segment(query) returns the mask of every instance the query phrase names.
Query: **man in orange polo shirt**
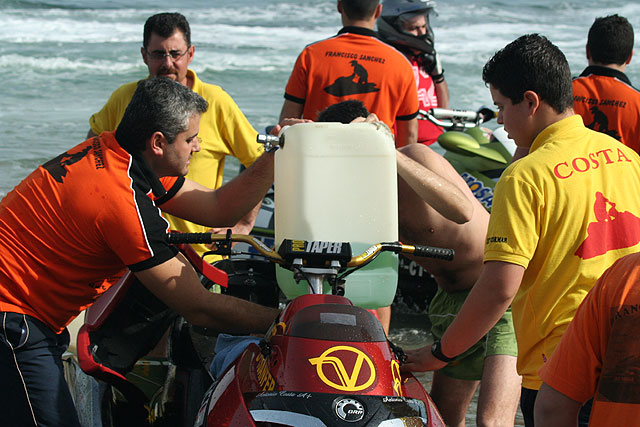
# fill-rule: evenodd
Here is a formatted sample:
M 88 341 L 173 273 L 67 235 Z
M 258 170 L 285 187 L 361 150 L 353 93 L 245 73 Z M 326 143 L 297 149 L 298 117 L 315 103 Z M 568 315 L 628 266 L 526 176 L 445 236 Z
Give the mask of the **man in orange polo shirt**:
M 398 147 L 417 142 L 417 125 L 418 101 L 412 67 L 403 54 L 378 39 L 374 28 L 383 8 L 378 0 L 338 0 L 337 8 L 341 15 L 343 27 L 336 36 L 308 45 L 299 55 L 285 90 L 285 99 L 280 116 L 280 122 L 285 118 L 299 118 L 316 120 L 318 113 L 337 102 L 353 99 L 361 100 L 366 108 L 395 131 Z
M 40 166 L 0 201 L 0 371 L 0 409 L 3 425 L 80 426 L 64 376 L 61 357 L 69 342 L 68 323 L 107 290 L 113 277 L 128 267 L 151 292 L 193 324 L 239 333 L 265 332 L 277 314 L 275 310 L 206 290 L 186 259 L 165 241 L 169 225 L 159 210 L 211 227 L 233 224 L 261 200 L 273 181 L 273 154 L 266 153 L 236 179 L 214 191 L 185 178 L 192 154 L 200 150 L 198 137 L 200 117 L 209 107 L 206 100 L 185 86 L 166 78 L 152 78 L 140 82 L 117 130 L 91 138 Z
M 588 67 L 573 81 L 574 111 L 582 116 L 584 122 L 587 127 L 610 135 L 640 153 L 640 127 L 638 123 L 640 116 L 640 92 L 632 86 L 630 81 L 624 72 L 633 55 L 634 37 L 633 28 L 626 18 L 616 15 L 596 18 L 589 31 L 586 52 Z
M 633 253 L 618 260 L 604 273 L 585 298 L 549 361 L 540 368 L 539 374 L 543 382 L 535 406 L 535 419 L 542 425 L 575 425 L 580 408 L 587 400 L 594 398 L 589 426 L 633 425 L 640 415 L 640 359 L 638 355 L 637 333 L 640 323 L 640 253 Z

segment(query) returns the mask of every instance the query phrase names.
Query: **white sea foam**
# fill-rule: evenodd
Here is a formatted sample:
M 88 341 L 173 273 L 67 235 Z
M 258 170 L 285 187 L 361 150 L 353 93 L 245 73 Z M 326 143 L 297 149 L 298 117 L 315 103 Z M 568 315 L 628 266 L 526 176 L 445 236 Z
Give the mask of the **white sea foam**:
M 225 24 L 212 24 L 199 28 L 195 26 L 192 30 L 193 34 L 193 41 L 195 45 L 210 44 L 227 48 L 246 48 L 265 49 L 265 54 L 269 54 L 269 51 L 280 51 L 291 49 L 298 51 L 307 44 L 333 35 L 337 32 L 336 28 L 319 27 L 303 29 L 302 28 L 280 27 L 246 26 L 248 25 L 236 26 Z
M 56 43 L 95 42 L 99 43 L 110 42 L 139 42 L 141 38 L 141 24 L 148 15 L 133 10 L 125 11 L 78 11 L 54 9 L 36 10 L 2 10 L 3 16 L 3 24 L 0 28 L 0 41 L 15 43 Z M 136 16 L 140 17 L 137 19 L 131 19 Z
M 0 3 L 0 78 L 13 83 L 6 86 L 0 101 L 0 159 L 16 160 L 17 152 L 9 150 L 14 139 L 25 133 L 35 138 L 47 139 L 41 149 L 54 155 L 69 146 L 69 136 L 75 141 L 86 133 L 88 117 L 102 106 L 112 91 L 124 82 L 144 77 L 147 72 L 139 53 L 142 37 L 142 26 L 147 17 L 157 12 L 178 10 L 188 18 L 192 28 L 192 40 L 196 47 L 196 55 L 192 67 L 207 81 L 222 85 L 236 100 L 256 128 L 275 122 L 281 106 L 284 87 L 296 57 L 306 44 L 334 35 L 341 25 L 334 0 L 185 0 L 179 4 L 172 0 L 141 0 L 133 4 L 124 0 L 49 0 L 45 3 L 34 0 L 6 0 Z M 456 108 L 472 108 L 492 103 L 487 89 L 481 80 L 482 66 L 496 51 L 523 33 L 539 32 L 547 36 L 565 52 L 574 74 L 578 74 L 586 64 L 584 49 L 588 28 L 595 17 L 616 13 L 627 16 L 638 32 L 640 28 L 640 4 L 636 1 L 602 0 L 598 2 L 539 0 L 535 2 L 520 0 L 486 0 L 480 3 L 472 0 L 442 0 L 438 2 L 438 16 L 432 16 L 437 48 L 441 55 L 451 93 L 451 105 Z M 17 182 L 36 164 L 22 159 L 16 168 L 7 168 L 5 163 L 0 164 L 0 173 L 9 177 L 0 183 L 0 195 Z M 634 58 L 626 73 L 636 85 L 640 85 L 640 60 Z
M 138 70 L 145 72 L 146 68 L 143 64 L 132 61 L 124 62 L 118 62 L 102 60 L 94 61 L 84 61 L 58 56 L 25 56 L 17 54 L 6 55 L 0 56 L 0 68 L 13 67 L 19 67 L 22 69 L 26 69 L 33 73 L 49 72 L 54 71 L 74 71 L 97 72 L 105 74 L 120 74 Z M 53 54 L 57 53 L 54 50 Z

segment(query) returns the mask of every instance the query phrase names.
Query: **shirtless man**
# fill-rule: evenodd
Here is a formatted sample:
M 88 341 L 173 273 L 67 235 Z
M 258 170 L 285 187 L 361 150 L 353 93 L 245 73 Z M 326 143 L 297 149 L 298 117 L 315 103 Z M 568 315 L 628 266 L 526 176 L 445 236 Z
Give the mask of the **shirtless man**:
M 455 258 L 453 262 L 414 257 L 416 262 L 433 275 L 438 285 L 438 290 L 429 307 L 432 334 L 435 341 L 439 340 L 455 316 L 478 277 L 482 267 L 484 246 L 489 215 L 473 195 L 464 181 L 444 158 L 422 144 L 402 147 L 403 153 L 447 180 L 465 194 L 474 207 L 471 220 L 463 224 L 458 224 L 439 214 L 433 206 L 420 198 L 401 177 L 398 181 L 399 234 L 401 241 L 408 244 L 420 244 L 455 249 Z M 478 401 L 477 424 L 513 425 L 519 399 L 521 381 L 516 371 L 516 344 L 510 312 L 507 312 L 492 331 L 467 352 L 458 357 L 445 367 L 434 372 L 431 395 L 448 426 L 464 426 L 467 409 L 478 385 L 482 383 Z
M 473 195 L 464 180 L 444 158 L 423 144 L 414 144 L 398 149 L 398 188 L 399 236 L 402 243 L 454 248 L 456 256 L 453 262 L 419 257 L 412 258 L 433 275 L 439 287 L 429 309 L 433 337 L 436 342 L 452 321 L 478 277 L 482 268 L 484 247 L 489 214 Z M 510 310 L 493 329 L 473 347 L 434 373 L 431 396 L 448 426 L 464 426 L 467 409 L 478 385 L 482 383 L 478 402 L 477 425 L 513 425 L 519 399 L 521 382 L 516 370 L 516 345 Z M 330 107 L 319 115 L 318 121 L 342 121 L 347 123 L 357 117 L 368 116 L 367 110 L 350 104 L 358 101 L 346 101 Z M 424 176 L 424 172 L 429 174 L 428 180 L 414 181 L 411 176 Z M 407 173 L 407 168 L 417 168 L 416 173 Z

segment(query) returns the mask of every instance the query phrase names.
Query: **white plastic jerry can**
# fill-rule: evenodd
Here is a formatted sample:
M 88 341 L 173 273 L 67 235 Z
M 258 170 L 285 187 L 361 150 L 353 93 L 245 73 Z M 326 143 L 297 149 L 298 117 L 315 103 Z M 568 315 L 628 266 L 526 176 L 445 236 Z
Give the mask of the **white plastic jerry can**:
M 361 253 L 373 243 L 398 241 L 397 182 L 396 156 L 393 136 L 387 127 L 377 123 L 300 123 L 283 130 L 285 144 L 275 155 L 275 242 L 278 247 L 284 239 L 350 242 L 354 256 Z M 383 253 L 370 264 L 346 277 L 345 294 L 355 305 L 367 308 L 375 308 L 390 305 L 395 295 L 397 284 L 397 254 Z M 307 293 L 308 287 L 306 282 L 295 283 L 291 272 L 278 267 L 276 272 L 278 284 L 288 299 Z M 329 289 L 325 283 L 325 293 Z

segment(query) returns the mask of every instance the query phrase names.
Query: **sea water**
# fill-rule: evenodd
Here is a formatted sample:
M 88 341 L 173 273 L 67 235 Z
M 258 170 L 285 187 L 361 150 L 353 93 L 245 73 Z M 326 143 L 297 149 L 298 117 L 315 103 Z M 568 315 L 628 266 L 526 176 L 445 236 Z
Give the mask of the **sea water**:
M 100 109 L 114 89 L 123 83 L 146 77 L 146 67 L 141 60 L 142 26 L 148 15 L 164 11 L 179 11 L 189 19 L 196 48 L 192 67 L 204 81 L 221 85 L 235 100 L 257 130 L 277 121 L 282 104 L 284 88 L 297 55 L 306 44 L 334 35 L 341 26 L 335 0 L 185 0 L 178 3 L 166 0 L 128 2 L 123 0 L 0 0 L 0 122 L 0 198 L 38 165 L 82 141 L 88 132 L 90 115 Z M 638 33 L 640 29 L 640 4 L 636 1 L 601 0 L 597 2 L 544 0 L 535 1 L 513 0 L 447 0 L 436 2 L 438 15 L 431 17 L 437 49 L 441 56 L 454 108 L 473 109 L 492 103 L 489 92 L 480 79 L 482 67 L 495 51 L 522 34 L 536 32 L 546 35 L 565 52 L 575 76 L 586 66 L 585 49 L 587 31 L 596 16 L 618 13 L 628 17 Z M 633 83 L 640 86 L 640 59 L 634 58 L 627 70 Z
M 99 110 L 113 90 L 124 83 L 146 77 L 146 68 L 140 57 L 143 23 L 150 14 L 179 10 L 191 23 L 195 56 L 191 66 L 204 81 L 221 85 L 235 100 L 257 130 L 276 122 L 282 105 L 284 88 L 297 55 L 306 44 L 335 34 L 341 26 L 335 0 L 184 0 L 179 2 L 164 0 L 141 0 L 134 2 L 119 0 L 0 0 L 0 198 L 37 166 L 82 141 L 88 132 L 90 115 Z M 601 0 L 597 2 L 578 0 L 485 0 L 436 0 L 438 15 L 430 18 L 451 94 L 451 107 L 471 110 L 492 103 L 489 92 L 480 79 L 482 67 L 495 51 L 524 33 L 538 32 L 550 38 L 567 56 L 573 75 L 578 75 L 586 65 L 585 46 L 588 29 L 595 17 L 617 13 L 628 18 L 638 33 L 640 29 L 640 5 L 638 1 Z M 423 345 L 430 339 L 423 323 L 393 322 L 392 337 L 407 347 Z M 640 86 L 640 59 L 634 56 L 626 72 L 635 86 Z M 470 425 L 475 424 L 472 409 L 467 420 Z M 231 160 L 229 176 L 233 175 L 236 164 Z

